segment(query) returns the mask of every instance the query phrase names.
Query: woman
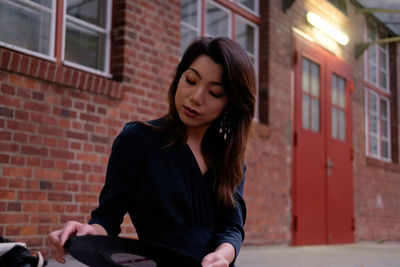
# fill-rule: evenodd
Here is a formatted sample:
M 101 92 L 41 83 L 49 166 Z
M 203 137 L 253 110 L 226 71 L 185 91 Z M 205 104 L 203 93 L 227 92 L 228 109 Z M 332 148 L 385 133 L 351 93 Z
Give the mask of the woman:
M 191 256 L 201 262 L 202 266 L 231 266 L 239 252 L 244 236 L 243 226 L 245 221 L 246 211 L 243 199 L 244 175 L 244 153 L 254 112 L 255 96 L 255 76 L 252 63 L 244 49 L 228 38 L 203 38 L 193 42 L 188 48 L 177 68 L 176 75 L 169 90 L 169 112 L 165 117 L 146 123 L 128 123 L 114 142 L 108 165 L 105 184 L 100 195 L 100 204 L 92 213 L 92 219 L 86 224 L 73 221 L 67 222 L 64 228 L 50 233 L 48 238 L 55 260 L 63 262 L 63 245 L 68 238 L 75 235 L 119 235 L 123 216 L 128 212 L 140 239 L 164 245 Z

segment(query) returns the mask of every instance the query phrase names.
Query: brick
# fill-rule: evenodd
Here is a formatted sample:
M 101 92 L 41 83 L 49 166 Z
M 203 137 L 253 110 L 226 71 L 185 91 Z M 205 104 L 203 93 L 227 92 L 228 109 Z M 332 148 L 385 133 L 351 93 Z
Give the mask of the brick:
M 10 107 L 19 108 L 21 107 L 21 103 L 22 103 L 20 99 L 18 99 L 11 97 L 7 95 L 0 95 L 0 105 L 2 105 L 6 107 Z
M 10 190 L 4 190 L 0 189 L 0 199 L 5 200 L 14 200 L 16 195 L 15 192 L 16 191 Z
M 82 113 L 80 115 L 80 119 L 83 120 L 91 122 L 100 123 L 101 119 L 99 116 L 93 115 Z
M 11 141 L 12 137 L 12 132 L 11 132 L 0 130 L 0 140 L 9 141 Z
M 41 181 L 39 182 L 40 186 L 40 190 L 51 190 L 53 187 L 53 183 L 48 181 Z
M 42 60 L 43 61 L 40 61 L 39 67 L 37 75 L 39 76 L 37 77 L 43 80 L 46 79 L 48 66 L 49 64 L 46 62 Z M 49 63 L 52 64 L 54 63 Z
M 88 135 L 85 133 L 78 132 L 72 131 L 67 131 L 66 133 L 66 137 L 72 139 L 76 139 L 86 141 L 88 140 Z
M 36 234 L 37 232 L 37 227 L 34 225 L 23 225 L 25 226 L 21 226 L 20 235 L 23 236 L 31 236 Z
M 7 205 L 7 211 L 12 212 L 14 211 L 17 212 L 21 211 L 21 203 L 15 202 L 8 202 Z
M 9 51 L 3 50 L 2 53 L 1 61 L 0 63 L 0 67 L 3 69 L 8 69 L 9 64 L 11 56 L 11 53 Z
M 27 157 L 27 166 L 34 167 L 40 167 L 41 165 L 41 160 L 40 158 L 32 157 Z
M 20 235 L 21 230 L 21 226 L 17 225 L 7 225 L 5 229 L 6 235 L 7 236 L 16 236 Z
M 0 164 L 9 164 L 10 160 L 10 156 L 6 154 L 0 154 Z
M 71 202 L 72 200 L 72 195 L 67 193 L 55 193 L 49 192 L 48 195 L 48 199 L 49 201 L 66 202 Z
M 19 72 L 23 74 L 28 74 L 29 66 L 30 60 L 29 62 L 29 57 L 25 55 L 23 55 L 21 59 L 20 65 Z
M 9 69 L 14 72 L 18 72 L 19 67 L 20 63 L 21 55 L 18 53 L 13 53 L 12 56 L 10 64 Z
M 66 209 L 66 206 L 68 205 L 58 203 L 54 203 L 52 206 L 52 212 L 61 213 L 65 213 Z
M 41 169 L 36 169 L 34 172 L 34 177 L 38 179 L 53 180 L 58 180 L 62 179 L 62 175 L 61 171 L 57 170 Z
M 21 148 L 21 153 L 29 155 L 43 156 L 47 156 L 49 153 L 47 148 L 43 147 L 30 146 L 26 145 L 22 145 Z
M 14 165 L 24 166 L 26 162 L 26 160 L 24 156 L 12 156 L 11 159 L 11 164 Z
M 15 142 L 26 143 L 28 140 L 28 135 L 24 133 L 16 132 L 15 131 L 13 135 L 13 139 Z
M 80 195 L 75 195 L 75 201 L 79 203 L 86 203 L 84 204 L 90 203 L 94 203 L 94 204 L 98 202 L 98 196 L 96 195 L 86 195 L 82 194 Z
M 7 123 L 7 128 L 12 130 L 16 130 L 26 132 L 35 132 L 36 129 L 36 125 L 24 122 L 25 123 L 14 121 L 8 120 Z
M 99 159 L 97 155 L 82 153 L 77 153 L 77 160 L 84 161 L 82 162 L 96 163 L 100 160 Z M 87 151 L 86 148 L 85 151 Z
M 18 192 L 18 199 L 21 200 L 29 200 L 42 201 L 46 200 L 46 194 L 45 192 L 31 191 L 22 191 Z
M 52 149 L 51 151 L 50 149 L 50 157 L 57 159 L 74 159 L 74 153 L 72 152 L 61 150 Z
M 52 204 L 47 202 L 45 203 L 40 203 L 38 206 L 38 212 L 44 212 L 48 213 L 52 212 Z
M 30 99 L 31 97 L 31 91 L 29 89 L 18 87 L 17 92 L 17 96 L 24 98 Z
M 14 214 L 10 213 L 6 215 L 8 216 L 0 216 L 0 224 L 11 224 L 15 223 L 15 224 L 28 221 L 29 216 L 26 214 Z
M 3 174 L 4 176 L 13 177 L 23 177 L 28 178 L 32 177 L 32 169 L 28 168 L 20 167 L 8 166 L 4 166 L 3 169 Z
M 24 109 L 30 110 L 43 113 L 48 113 L 52 110 L 50 108 L 47 104 L 43 104 L 35 102 L 29 101 L 25 101 L 23 105 Z
M 39 65 L 39 60 L 32 58 L 31 57 L 31 61 L 29 69 L 29 75 L 35 77 L 36 77 L 39 69 L 38 67 Z
M 56 127 L 50 127 L 46 125 L 41 125 L 43 126 L 39 126 L 38 130 L 40 134 L 44 135 L 48 135 L 58 137 L 63 137 L 64 133 L 64 130 L 61 129 Z
M 85 175 L 80 173 L 64 172 L 63 175 L 63 180 L 67 180 L 72 181 L 70 180 L 77 181 L 85 181 Z
M 12 95 L 12 96 L 16 94 L 16 91 L 15 86 L 10 85 L 6 84 L 1 84 L 1 92 L 5 94 Z
M 29 113 L 25 111 L 20 110 L 16 110 L 15 113 L 15 118 L 19 120 L 28 120 L 29 117 Z

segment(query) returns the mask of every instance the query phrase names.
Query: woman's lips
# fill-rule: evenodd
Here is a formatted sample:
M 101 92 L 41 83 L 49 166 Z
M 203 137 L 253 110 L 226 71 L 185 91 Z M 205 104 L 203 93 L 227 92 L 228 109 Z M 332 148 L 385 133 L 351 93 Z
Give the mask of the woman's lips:
M 192 117 L 192 118 L 197 116 L 201 114 L 195 110 L 190 108 L 191 107 L 183 106 L 184 107 L 184 111 L 187 116 Z

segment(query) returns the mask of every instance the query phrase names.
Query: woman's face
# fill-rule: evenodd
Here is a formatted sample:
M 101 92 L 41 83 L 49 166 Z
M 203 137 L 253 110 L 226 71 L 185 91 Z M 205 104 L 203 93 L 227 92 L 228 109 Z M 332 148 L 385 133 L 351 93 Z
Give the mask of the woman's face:
M 209 57 L 201 54 L 182 75 L 179 81 L 175 97 L 175 104 L 179 117 L 189 130 L 197 130 L 205 132 L 211 124 L 222 112 L 228 101 L 226 94 L 222 85 L 222 66 L 216 63 Z

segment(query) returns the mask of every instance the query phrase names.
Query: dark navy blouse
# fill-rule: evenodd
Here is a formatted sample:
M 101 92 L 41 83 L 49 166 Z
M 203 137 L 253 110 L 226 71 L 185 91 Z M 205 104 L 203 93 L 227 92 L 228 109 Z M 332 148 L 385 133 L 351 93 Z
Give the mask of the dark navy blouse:
M 124 215 L 128 212 L 137 232 L 139 239 L 164 245 L 177 250 L 194 258 L 200 262 L 204 256 L 213 251 L 222 243 L 227 242 L 233 245 L 237 255 L 241 246 L 244 236 L 243 226 L 245 221 L 246 209 L 243 197 L 244 177 L 235 194 L 236 207 L 224 207 L 216 204 L 216 198 L 213 189 L 213 174 L 208 171 L 203 175 L 191 150 L 187 144 L 176 143 L 166 146 L 170 142 L 170 138 L 148 126 L 138 122 L 131 122 L 126 125 L 114 141 L 107 169 L 106 180 L 99 199 L 99 205 L 92 213 L 92 218 L 89 223 L 102 225 L 109 235 L 118 235 Z M 158 124 L 160 120 L 151 123 Z

